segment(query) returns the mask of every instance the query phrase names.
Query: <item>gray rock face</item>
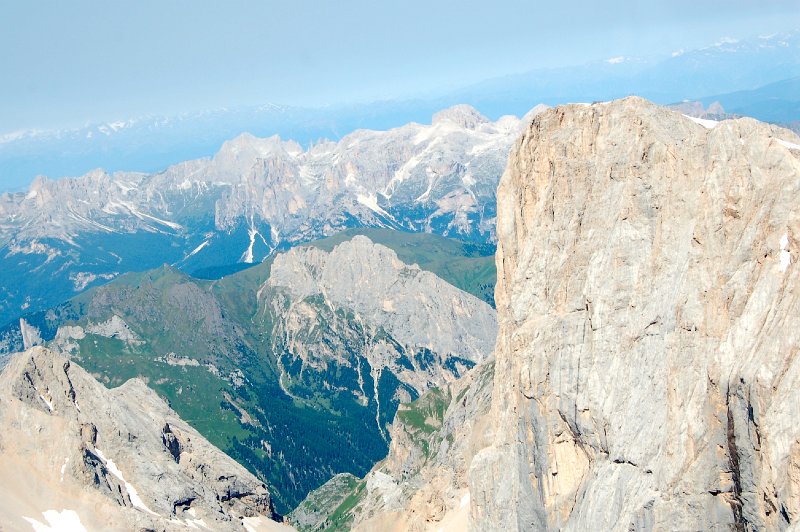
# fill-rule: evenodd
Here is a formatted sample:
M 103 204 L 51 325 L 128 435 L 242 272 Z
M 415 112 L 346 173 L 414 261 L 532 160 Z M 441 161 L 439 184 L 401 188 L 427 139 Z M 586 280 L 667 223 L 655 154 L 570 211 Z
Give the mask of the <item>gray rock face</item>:
M 337 246 L 329 253 L 313 247 L 296 248 L 276 257 L 272 266 L 268 286 L 273 289 L 282 288 L 296 301 L 319 295 L 333 307 L 346 308 L 376 326 L 384 329 L 398 341 L 408 346 L 423 347 L 438 353 L 455 355 L 475 363 L 482 361 L 493 348 L 496 331 L 495 314 L 487 304 L 443 281 L 433 273 L 422 270 L 416 265 L 407 265 L 400 261 L 395 252 L 387 247 L 373 243 L 369 238 L 359 235 Z
M 489 360 L 449 387 L 433 391 L 399 411 L 394 424 L 389 455 L 367 475 L 362 501 L 353 512 L 353 529 L 362 531 L 379 530 L 400 522 L 405 530 L 440 530 L 450 532 L 465 530 L 468 521 L 470 497 L 468 486 L 470 464 L 475 454 L 491 440 L 491 422 L 489 418 L 494 370 L 494 360 Z
M 217 530 L 243 530 L 242 519 L 265 528 L 273 512 L 269 493 L 260 481 L 212 445 L 174 413 L 142 380 L 134 379 L 113 390 L 106 389 L 74 363 L 40 346 L 14 356 L 0 375 L 0 425 L 2 429 L 0 467 L 0 514 L 5 525 L 18 530 L 37 522 L 74 518 L 88 530 L 113 529 L 145 529 L 176 530 L 205 526 Z
M 339 507 L 350 494 L 357 484 L 359 479 L 348 473 L 336 475 L 319 488 L 311 493 L 287 518 L 300 531 L 324 529 L 332 511 Z
M 746 119 L 702 124 L 635 97 L 606 104 L 565 106 L 539 115 L 515 147 L 498 192 L 498 282 L 496 294 L 499 321 L 493 403 L 494 443 L 477 455 L 470 466 L 471 528 L 477 530 L 789 529 L 800 521 L 800 365 L 800 281 L 796 263 L 800 218 L 800 139 L 789 131 Z

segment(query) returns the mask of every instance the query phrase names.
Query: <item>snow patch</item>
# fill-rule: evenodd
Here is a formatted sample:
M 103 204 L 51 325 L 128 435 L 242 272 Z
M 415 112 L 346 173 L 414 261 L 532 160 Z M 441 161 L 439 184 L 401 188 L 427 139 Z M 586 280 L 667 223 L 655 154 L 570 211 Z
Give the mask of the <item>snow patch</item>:
M 44 518 L 48 524 L 41 523 L 38 520 L 23 516 L 23 519 L 29 522 L 33 528 L 34 532 L 86 532 L 86 528 L 82 524 L 78 514 L 72 510 L 65 509 L 60 512 L 53 510 L 48 510 L 42 513 Z
M 698 118 L 690 116 L 684 114 L 683 116 L 696 123 L 708 129 L 712 129 L 718 125 L 718 121 Z
M 464 508 L 469 505 L 470 501 L 470 493 L 465 493 L 467 494 L 463 495 L 460 501 L 460 505 L 459 508 Z
M 787 148 L 791 150 L 800 150 L 800 145 L 779 139 L 776 139 L 778 143 Z
M 51 412 L 53 411 L 53 406 L 52 402 L 47 399 L 41 394 L 39 394 L 39 398 L 46 404 Z
M 115 181 L 114 184 L 126 194 L 130 191 L 132 190 L 136 190 L 136 186 L 130 183 L 126 183 L 122 181 Z
M 606 60 L 606 63 L 611 64 L 620 64 L 626 61 L 626 57 L 624 56 L 615 56 L 617 57 L 613 57 Z
M 100 459 L 104 462 L 108 470 L 124 484 L 128 493 L 131 502 L 134 506 L 143 510 L 153 515 L 158 515 L 147 507 L 138 494 L 136 488 L 125 480 L 123 475 L 112 459 L 107 459 L 99 449 L 95 448 L 95 452 Z
M 739 39 L 733 38 L 728 36 L 724 36 L 726 37 L 723 37 L 712 46 L 719 47 L 728 44 L 735 44 L 739 43 Z
M 119 205 L 127 209 L 133 215 L 143 220 L 149 220 L 168 227 L 176 231 L 184 229 L 183 227 L 176 223 L 164 220 L 138 210 L 132 203 L 125 201 L 119 201 L 117 202 L 110 202 L 109 206 L 115 205 L 113 206 Z
M 185 512 L 192 518 L 184 520 L 188 528 L 195 529 L 201 528 L 210 529 L 206 523 L 203 519 L 198 519 L 194 508 L 191 508 Z
M 190 253 L 186 256 L 184 260 L 185 260 L 193 256 L 203 249 L 207 246 L 209 245 L 209 240 L 206 240 L 198 246 Z
M 66 457 L 64 463 L 61 468 L 60 473 L 60 481 L 63 482 L 66 468 L 69 461 L 69 457 Z
M 792 261 L 791 257 L 791 253 L 787 250 L 789 242 L 788 234 L 784 234 L 780 240 L 780 271 L 785 273 Z
M 249 240 L 249 244 L 247 249 L 243 255 L 243 262 L 250 264 L 254 261 L 253 253 L 253 249 L 255 242 L 255 237 L 258 232 L 252 227 L 248 229 Z
M 377 213 L 388 218 L 393 219 L 393 217 L 387 212 L 378 205 L 376 195 L 374 194 L 369 195 L 357 194 L 357 201 L 368 208 Z
M 455 123 L 451 121 L 442 121 L 430 126 L 420 126 L 420 129 L 414 137 L 413 144 L 418 145 L 431 140 L 436 141 L 449 134 L 451 134 L 462 129 Z

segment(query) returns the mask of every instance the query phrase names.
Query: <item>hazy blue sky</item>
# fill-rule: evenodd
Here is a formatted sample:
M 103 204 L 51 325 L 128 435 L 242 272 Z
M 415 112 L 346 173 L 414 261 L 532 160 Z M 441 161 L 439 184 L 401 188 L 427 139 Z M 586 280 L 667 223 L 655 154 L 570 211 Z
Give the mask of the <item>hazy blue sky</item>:
M 260 1 L 148 0 L 122 1 L 0 0 L 0 133 L 31 127 L 46 128 L 81 124 L 90 121 L 122 119 L 146 113 L 166 114 L 200 109 L 268 102 L 310 105 L 404 97 L 443 90 L 500 75 L 560 64 L 576 64 L 617 55 L 667 53 L 676 49 L 708 45 L 725 36 L 743 37 L 800 27 L 800 0 L 674 0 L 670 1 L 576 0 L 519 1 L 505 0 L 407 0 L 399 3 L 370 0 L 315 1 L 303 0 Z

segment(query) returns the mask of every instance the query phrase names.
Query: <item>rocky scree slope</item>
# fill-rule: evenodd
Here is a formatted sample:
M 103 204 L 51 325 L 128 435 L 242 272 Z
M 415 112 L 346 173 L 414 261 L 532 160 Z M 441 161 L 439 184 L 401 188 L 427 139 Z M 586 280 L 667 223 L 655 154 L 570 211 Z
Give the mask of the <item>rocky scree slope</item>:
M 431 125 L 410 124 L 388 131 L 357 131 L 336 142 L 323 142 L 304 150 L 299 144 L 274 137 L 262 139 L 245 134 L 224 144 L 213 158 L 183 162 L 156 174 L 92 172 L 77 178 L 35 180 L 27 192 L 0 195 L 0 325 L 26 312 L 42 309 L 65 300 L 76 293 L 128 271 L 139 271 L 169 262 L 187 271 L 239 262 L 257 263 L 274 251 L 357 226 L 386 227 L 451 236 L 484 243 L 494 241 L 495 191 L 511 145 L 534 113 L 522 119 L 507 116 L 493 123 L 468 106 L 457 106 L 434 115 Z
M 513 530 L 788 529 L 800 523 L 800 428 L 795 417 L 800 403 L 800 283 L 796 261 L 800 222 L 797 200 L 800 195 L 800 138 L 789 131 L 745 118 L 704 125 L 636 97 L 604 104 L 566 106 L 540 114 L 515 146 L 498 191 L 497 301 L 499 324 L 492 409 L 494 443 L 477 455 L 470 466 L 471 528 Z
M 128 274 L 47 311 L 22 320 L 26 341 L 43 342 L 75 359 L 105 385 L 114 386 L 136 377 L 144 378 L 189 424 L 265 481 L 280 513 L 287 513 L 311 491 L 339 472 L 363 475 L 388 451 L 389 427 L 399 404 L 413 400 L 429 389 L 456 380 L 491 353 L 496 333 L 495 312 L 489 305 L 414 264 L 404 264 L 395 252 L 362 235 L 351 236 L 309 247 L 294 248 L 262 264 L 217 281 L 196 280 L 169 266 L 141 274 Z M 431 235 L 388 235 L 402 251 L 407 243 L 418 255 L 438 258 L 462 249 Z M 453 256 L 454 264 L 464 257 Z
M 106 389 L 76 364 L 40 346 L 16 355 L 0 376 L 0 512 L 5 530 L 47 529 L 72 522 L 72 530 L 146 530 L 184 530 L 203 527 L 218 530 L 244 530 L 243 522 L 255 529 L 271 530 L 269 520 L 274 516 L 270 495 L 263 483 L 210 443 L 174 413 L 142 380 L 134 379 L 115 389 Z

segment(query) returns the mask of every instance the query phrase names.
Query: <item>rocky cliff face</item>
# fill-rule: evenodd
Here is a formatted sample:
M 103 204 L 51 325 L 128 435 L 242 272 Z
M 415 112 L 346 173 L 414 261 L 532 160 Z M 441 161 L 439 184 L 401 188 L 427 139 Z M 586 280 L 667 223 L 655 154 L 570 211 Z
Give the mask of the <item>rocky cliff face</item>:
M 357 371 L 359 382 L 363 382 L 362 369 L 371 373 L 376 390 L 365 392 L 378 398 L 377 388 L 384 370 L 388 370 L 417 396 L 429 388 L 455 380 L 475 364 L 484 360 L 493 347 L 496 330 L 495 316 L 487 304 L 442 281 L 439 277 L 414 265 L 403 264 L 393 250 L 374 243 L 365 236 L 358 236 L 336 247 L 329 253 L 313 247 L 296 248 L 278 256 L 273 263 L 269 280 L 259 294 L 264 310 L 276 315 L 273 341 L 284 346 L 275 350 L 286 354 L 280 358 L 282 367 L 300 366 L 295 370 L 298 378 L 305 372 L 312 372 L 324 380 L 326 374 L 338 374 L 331 369 L 339 364 Z M 412 398 L 406 391 L 402 398 L 406 402 Z
M 237 463 L 217 449 L 180 418 L 141 380 L 132 380 L 115 389 L 107 390 L 76 364 L 44 348 L 38 347 L 16 355 L 0 375 L 0 512 L 4 526 L 11 530 L 60 528 L 74 530 L 142 529 L 181 530 L 206 527 L 216 530 L 243 530 L 243 522 L 253 529 L 271 530 L 272 505 L 270 495 L 262 483 Z
M 472 530 L 787 529 L 800 523 L 800 426 L 795 418 L 800 404 L 800 283 L 796 262 L 800 219 L 800 139 L 791 132 L 746 119 L 701 124 L 635 97 L 606 104 L 566 106 L 540 114 L 516 145 L 498 192 L 498 284 L 496 294 L 499 322 L 492 414 L 495 442 L 476 456 L 470 468 Z

